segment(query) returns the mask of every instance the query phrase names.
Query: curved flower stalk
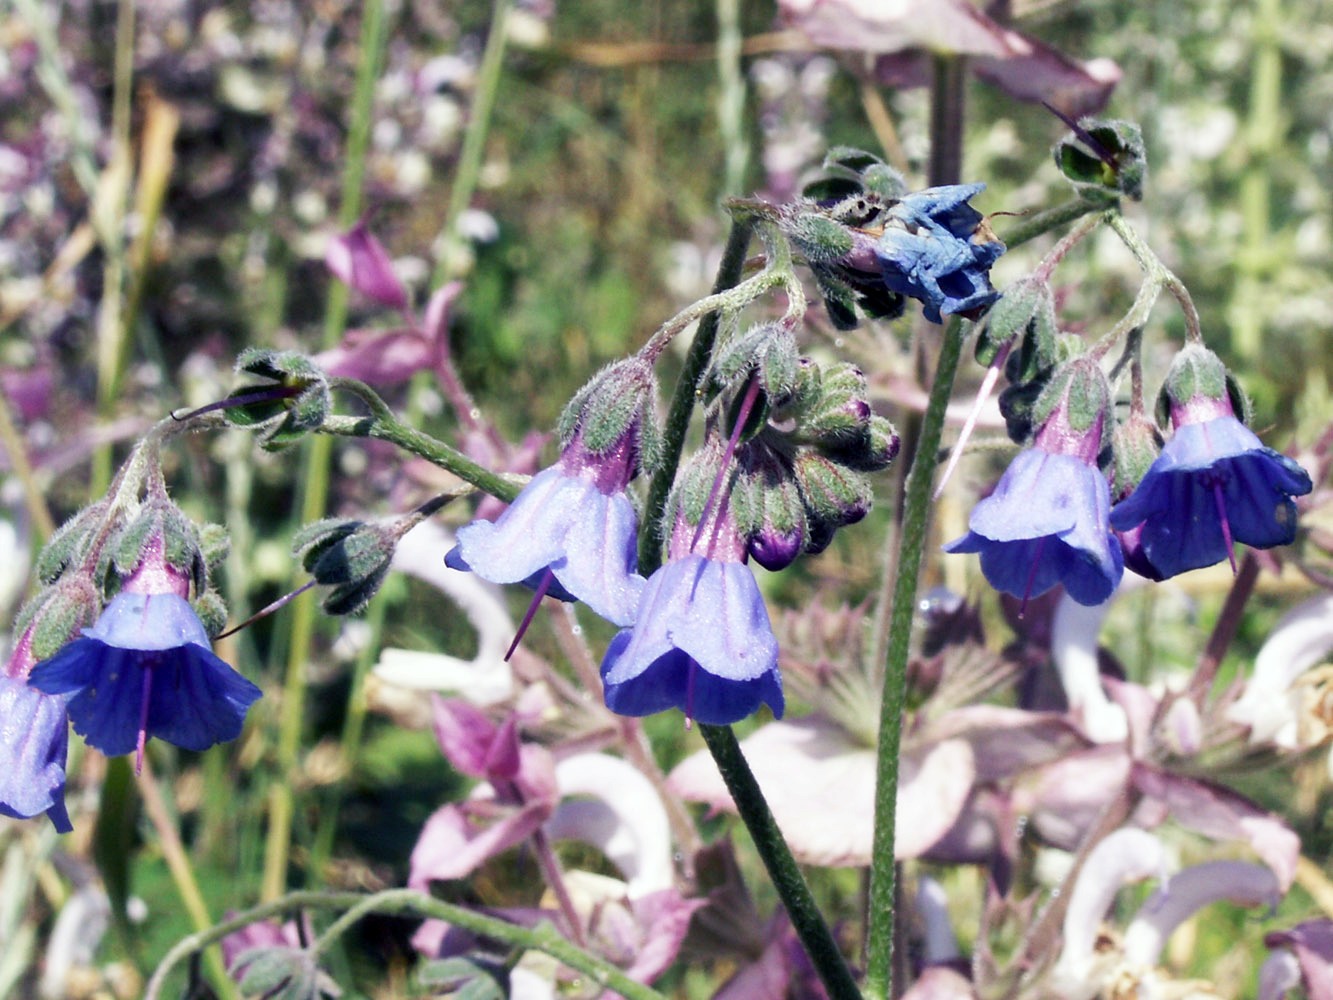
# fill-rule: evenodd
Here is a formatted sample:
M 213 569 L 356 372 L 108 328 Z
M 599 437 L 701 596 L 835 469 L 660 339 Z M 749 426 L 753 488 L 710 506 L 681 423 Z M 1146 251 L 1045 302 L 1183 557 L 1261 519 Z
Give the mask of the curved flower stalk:
M 1111 511 L 1111 526 L 1120 531 L 1138 530 L 1144 556 L 1164 578 L 1228 559 L 1235 568 L 1234 544 L 1240 542 L 1260 549 L 1289 544 L 1296 538 L 1297 514 L 1294 498 L 1311 492 L 1311 477 L 1297 462 L 1265 446 L 1235 415 L 1227 373 L 1220 360 L 1203 346 L 1190 343 L 1176 357 L 1163 390 L 1174 432 L 1133 493 Z

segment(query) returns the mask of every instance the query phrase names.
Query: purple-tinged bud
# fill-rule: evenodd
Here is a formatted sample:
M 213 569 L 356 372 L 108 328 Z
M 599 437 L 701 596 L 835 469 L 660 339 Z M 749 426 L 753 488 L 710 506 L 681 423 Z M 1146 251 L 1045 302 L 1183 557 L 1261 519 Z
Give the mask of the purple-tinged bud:
M 794 439 L 801 443 L 833 446 L 865 438 L 872 414 L 870 405 L 866 398 L 869 391 L 864 372 L 848 362 L 824 369 L 819 400 L 806 412 L 799 415 Z
M 1158 417 L 1164 421 L 1169 420 L 1173 427 L 1201 423 L 1222 417 L 1238 417 L 1242 423 L 1248 423 L 1250 416 L 1248 399 L 1220 360 L 1213 352 L 1199 344 L 1188 344 L 1178 353 L 1169 370 L 1158 399 Z
M 575 473 L 593 465 L 598 466 L 599 487 L 605 494 L 622 490 L 642 468 L 651 468 L 657 449 L 657 428 L 654 411 L 656 384 L 652 364 L 636 356 L 609 365 L 597 373 L 575 395 L 564 409 L 557 428 L 563 447 L 561 463 Z
M 1084 358 L 1070 362 L 1056 370 L 1034 406 L 1033 417 L 1038 427 L 1034 443 L 1037 448 L 1048 453 L 1071 455 L 1092 466 L 1096 466 L 1102 447 L 1111 402 L 1109 383 L 1095 360 Z
M 186 582 L 183 592 L 178 586 L 164 586 L 150 592 L 173 592 L 188 598 L 191 583 L 196 593 L 201 592 L 207 587 L 207 567 L 200 545 L 197 527 L 181 510 L 164 497 L 153 497 L 144 503 L 137 514 L 122 527 L 116 536 L 111 551 L 112 563 L 118 575 L 123 578 L 131 577 L 145 562 L 168 567 L 175 577 Z
M 385 248 L 369 230 L 363 218 L 348 232 L 331 237 L 326 251 L 325 262 L 330 271 L 342 282 L 369 299 L 402 312 L 408 308 L 407 292 L 393 269 L 392 262 Z
M 807 530 L 804 503 L 789 466 L 778 454 L 756 442 L 742 448 L 738 455 L 741 471 L 731 497 L 731 507 L 739 532 L 748 539 L 748 552 L 761 565 L 770 570 L 780 570 L 791 564 L 804 548 Z
M 810 449 L 802 449 L 795 455 L 794 470 L 812 529 L 817 525 L 837 528 L 854 523 L 865 517 L 872 505 L 872 493 L 870 485 L 865 477 Z
M 83 627 L 94 622 L 102 608 L 101 599 L 91 578 L 82 572 L 69 573 L 32 599 L 19 614 L 14 629 L 15 634 L 28 633 L 32 662 L 27 663 L 25 669 L 30 669 L 33 662 L 44 660 L 78 635 Z

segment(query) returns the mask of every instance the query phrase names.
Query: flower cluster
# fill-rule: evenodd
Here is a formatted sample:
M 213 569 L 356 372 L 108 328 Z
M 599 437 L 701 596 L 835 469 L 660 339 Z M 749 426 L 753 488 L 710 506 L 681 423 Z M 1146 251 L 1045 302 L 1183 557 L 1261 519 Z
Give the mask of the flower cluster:
M 642 716 L 673 708 L 704 724 L 728 724 L 750 715 L 765 703 L 779 717 L 785 705 L 775 637 L 750 559 L 773 571 L 827 547 L 838 529 L 861 520 L 871 508 L 870 473 L 887 468 L 899 449 L 893 425 L 872 411 L 866 377 L 851 363 L 822 364 L 798 354 L 790 322 L 760 324 L 720 345 L 699 391 L 707 406 L 705 447 L 680 468 L 665 507 L 666 562 L 645 578 L 638 571 L 638 519 L 627 486 L 651 463 L 655 440 L 649 351 L 600 372 L 571 402 L 561 423 L 563 449 L 555 465 L 537 474 L 495 522 L 477 520 L 461 529 L 446 564 L 498 583 L 523 583 L 541 596 L 579 601 L 623 629 L 611 641 L 600 668 L 606 704 L 620 714 Z M 966 309 L 994 297 L 983 271 L 1001 245 L 993 243 L 954 275 L 932 252 L 912 266 L 884 264 L 878 280 L 882 296 L 920 298 L 927 316 Z M 893 202 L 893 217 L 935 244 L 967 245 L 980 217 L 965 204 L 976 188 Z
M 1022 437 L 1032 428 L 1032 446 L 1018 454 L 992 493 L 972 510 L 968 534 L 944 547 L 951 553 L 980 553 L 982 572 L 994 588 L 1028 601 L 1060 583 L 1074 600 L 1087 605 L 1100 604 L 1112 595 L 1126 566 L 1155 581 L 1230 558 L 1234 569 L 1236 542 L 1263 549 L 1292 543 L 1296 534 L 1296 497 L 1312 491 L 1310 476 L 1293 460 L 1265 446 L 1237 417 L 1232 398 L 1240 398 L 1220 360 L 1202 344 L 1192 343 L 1179 351 L 1160 396 L 1173 431 L 1158 451 L 1161 432 L 1139 407 L 1111 434 L 1110 388 L 1094 357 L 1086 356 L 1039 373 L 1042 385 L 1033 402 L 1029 385 L 1010 386 L 1006 416 Z
M 248 708 L 262 692 L 213 653 L 201 612 L 216 623 L 222 606 L 208 584 L 209 566 L 226 552 L 219 536 L 204 537 L 165 496 L 151 444 L 144 444 L 131 459 L 114 496 L 79 513 L 52 538 L 38 563 L 46 587 L 19 615 L 18 640 L 0 679 L 0 813 L 21 818 L 45 812 L 61 833 L 73 829 L 64 804 L 65 766 L 69 724 L 92 746 L 111 756 L 135 752 L 141 767 L 146 741 L 154 736 L 188 750 L 201 750 L 239 736 Z M 134 490 L 138 478 L 147 480 L 148 496 L 140 501 Z M 97 583 L 109 580 L 111 596 Z

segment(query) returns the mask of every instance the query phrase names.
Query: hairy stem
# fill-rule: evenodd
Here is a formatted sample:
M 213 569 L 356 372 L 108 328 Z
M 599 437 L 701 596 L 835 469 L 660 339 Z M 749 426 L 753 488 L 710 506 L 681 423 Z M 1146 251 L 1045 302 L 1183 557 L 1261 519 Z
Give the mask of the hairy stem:
M 659 992 L 626 976 L 619 968 L 572 945 L 548 922 L 533 928 L 523 927 L 427 896 L 415 889 L 393 889 L 371 895 L 356 893 L 295 892 L 249 910 L 206 931 L 196 933 L 178 942 L 165 956 L 146 986 L 144 1000 L 160 1000 L 167 976 L 175 966 L 202 949 L 254 923 L 294 911 L 316 909 L 344 911 L 311 946 L 310 951 L 316 957 L 329 948 L 336 939 L 366 916 L 374 913 L 439 919 L 474 933 L 521 949 L 543 952 L 628 1000 L 666 1000 Z
M 782 835 L 731 728 L 727 726 L 700 725 L 700 732 L 714 758 L 770 876 L 794 928 L 832 1000 L 860 1000 L 861 996 L 850 970 L 803 876 Z
M 931 487 L 948 403 L 964 339 L 961 321 L 953 320 L 946 328 L 927 408 L 922 421 L 918 445 L 905 489 L 890 626 L 879 731 L 876 802 L 868 919 L 866 997 L 882 1000 L 891 996 L 896 880 L 894 847 L 896 832 L 896 805 L 903 711 L 906 692 L 906 674 L 918 582 L 929 520 Z

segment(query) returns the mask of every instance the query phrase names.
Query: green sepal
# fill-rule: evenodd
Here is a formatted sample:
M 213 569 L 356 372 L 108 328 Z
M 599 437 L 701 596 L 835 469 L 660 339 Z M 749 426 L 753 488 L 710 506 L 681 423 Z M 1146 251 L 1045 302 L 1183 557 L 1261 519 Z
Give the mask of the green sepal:
M 1083 135 L 1072 132 L 1060 140 L 1053 149 L 1054 162 L 1083 199 L 1098 204 L 1112 202 L 1122 196 L 1135 201 L 1141 200 L 1146 176 L 1146 152 L 1140 127 L 1136 123 L 1120 120 L 1103 120 L 1085 119 L 1078 124 Z
M 887 202 L 901 198 L 907 191 L 907 183 L 902 174 L 892 167 L 882 163 L 875 163 L 862 170 L 862 175 L 867 191 Z
M 1118 422 L 1112 433 L 1111 442 L 1111 459 L 1109 474 L 1112 502 L 1118 502 L 1129 496 L 1141 481 L 1160 453 L 1163 442 L 1163 437 L 1160 428 L 1144 414 L 1132 414 L 1125 420 Z
M 889 467 L 899 452 L 901 441 L 893 424 L 886 418 L 879 415 L 872 415 L 863 435 L 846 444 L 822 449 L 826 456 L 842 465 L 860 472 L 879 472 Z
M 400 537 L 392 528 L 377 524 L 345 519 L 327 519 L 305 527 L 293 540 L 293 551 L 317 583 L 333 588 L 322 601 L 323 610 L 332 615 L 353 614 L 363 609 L 381 586 L 389 570 Z
M 829 148 L 826 152 L 821 166 L 827 170 L 840 168 L 858 174 L 863 174 L 867 168 L 877 165 L 883 165 L 883 160 L 875 154 L 859 148 L 845 145 L 837 145 Z
M 210 577 L 219 570 L 229 555 L 231 543 L 229 533 L 224 525 L 215 523 L 197 525 L 199 547 Z
M 1110 407 L 1110 387 L 1105 375 L 1094 360 L 1076 360 L 1057 367 L 1033 405 L 1032 416 L 1034 426 L 1044 425 L 1058 408 L 1063 412 L 1065 423 L 1071 431 L 1081 434 L 1086 433 L 1105 417 Z
M 340 997 L 342 991 L 318 966 L 313 956 L 304 949 L 278 946 L 247 949 L 235 957 L 234 965 L 245 969 L 239 985 L 241 993 L 247 996 L 261 996 L 269 1000 L 317 1000 Z
M 85 574 L 69 574 L 34 598 L 21 612 L 13 630 L 15 635 L 21 635 L 30 625 L 32 629 L 30 649 L 35 661 L 40 662 L 50 657 L 69 642 L 78 637 L 82 628 L 92 625 L 101 611 L 101 600 L 93 583 Z
M 510 991 L 508 974 L 503 965 L 468 957 L 456 956 L 445 959 L 435 959 L 423 963 L 418 970 L 417 978 L 421 987 L 430 991 L 432 995 L 442 992 L 453 1000 L 505 1000 Z
M 326 374 L 308 358 L 296 352 L 281 352 L 251 347 L 243 351 L 236 361 L 236 374 L 266 379 L 268 384 L 252 384 L 237 390 L 232 397 L 262 394 L 266 390 L 289 390 L 294 394 L 249 401 L 223 409 L 224 419 L 233 427 L 255 432 L 261 447 L 270 451 L 281 450 L 322 426 L 332 411 L 332 401 Z
M 109 506 L 105 499 L 89 505 L 65 521 L 51 536 L 41 550 L 37 558 L 35 569 L 38 580 L 44 584 L 50 584 L 63 574 L 69 567 L 83 558 L 92 536 L 101 525 Z
M 832 446 L 865 439 L 871 414 L 867 401 L 868 385 L 863 372 L 852 363 L 842 362 L 824 369 L 820 397 L 816 402 L 797 415 L 797 424 L 791 436 L 796 442 Z
M 811 263 L 831 264 L 853 251 L 854 241 L 847 228 L 822 213 L 802 212 L 783 223 L 783 232 L 799 252 Z
M 793 469 L 811 525 L 820 524 L 839 527 L 854 523 L 865 516 L 872 504 L 872 486 L 866 477 L 810 449 L 798 450 L 793 463 Z
M 618 445 L 627 434 L 639 434 L 644 427 L 654 423 L 652 408 L 656 392 L 656 383 L 652 365 L 642 358 L 635 356 L 605 366 L 584 385 L 564 408 L 557 424 L 557 431 L 563 446 L 567 446 L 578 433 L 584 448 L 595 454 L 604 454 Z
M 227 606 L 218 592 L 212 588 L 198 593 L 197 597 L 190 603 L 210 637 L 215 637 L 226 629 L 229 617 Z
M 852 287 L 836 275 L 831 269 L 824 267 L 812 267 L 818 289 L 832 323 L 837 330 L 845 332 L 856 329 L 859 324 L 859 317 L 856 309 L 858 297 Z
M 130 575 L 142 564 L 144 551 L 156 536 L 160 536 L 163 544 L 162 561 L 176 572 L 189 577 L 195 592 L 201 592 L 208 587 L 208 569 L 200 547 L 197 526 L 177 507 L 166 499 L 152 499 L 142 505 L 136 515 L 127 521 L 117 533 L 111 551 L 111 559 L 115 572 L 122 578 Z
M 1021 337 L 1017 352 L 1021 357 L 1016 363 L 1016 378 L 1010 377 L 1010 381 L 1024 381 L 1052 362 L 1056 325 L 1052 294 L 1048 282 L 1028 278 L 1012 283 L 981 320 L 975 350 L 976 361 L 989 368 L 1006 345 L 1011 345 Z M 1011 347 L 1010 358 L 1016 352 Z

